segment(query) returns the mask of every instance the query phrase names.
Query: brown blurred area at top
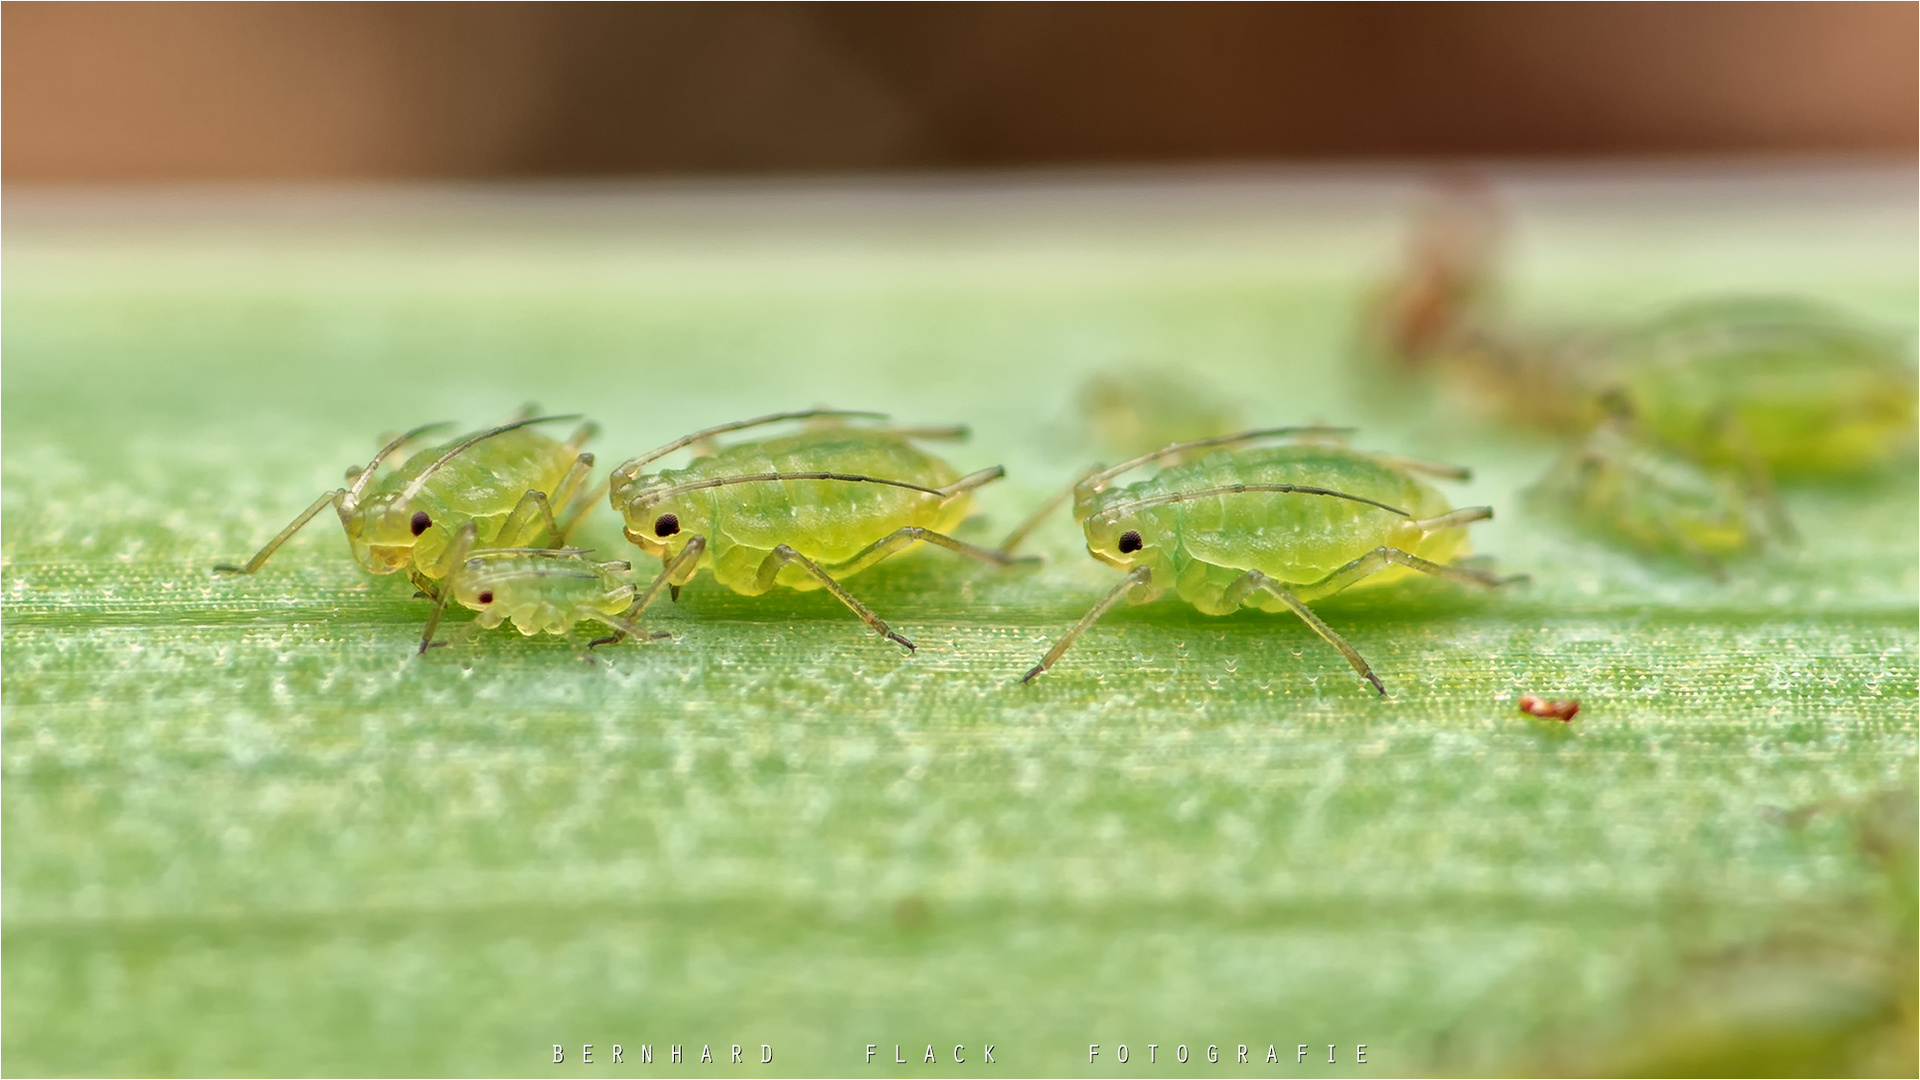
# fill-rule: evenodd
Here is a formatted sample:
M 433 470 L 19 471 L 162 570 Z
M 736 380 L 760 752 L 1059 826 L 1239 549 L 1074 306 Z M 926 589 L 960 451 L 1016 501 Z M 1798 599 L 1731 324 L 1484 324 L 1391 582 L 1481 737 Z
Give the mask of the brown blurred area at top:
M 1442 155 L 1612 155 L 1762 151 L 1912 154 L 1917 144 L 1916 4 L 644 4 L 146 4 L 9 2 L 0 7 L 0 94 L 8 181 L 517 176 L 1141 163 Z

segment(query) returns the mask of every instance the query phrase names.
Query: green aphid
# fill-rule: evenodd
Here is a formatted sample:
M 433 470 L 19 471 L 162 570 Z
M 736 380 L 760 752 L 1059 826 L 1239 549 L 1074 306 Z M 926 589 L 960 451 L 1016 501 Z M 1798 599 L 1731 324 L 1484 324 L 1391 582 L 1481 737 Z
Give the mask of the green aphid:
M 379 465 L 413 439 L 441 424 L 417 428 L 388 442 L 366 467 L 348 470 L 349 486 L 323 494 L 244 565 L 219 564 L 216 571 L 253 574 L 291 537 L 330 504 L 336 510 L 357 562 L 376 575 L 405 571 L 419 590 L 445 603 L 440 583 L 471 551 L 495 547 L 560 547 L 591 503 L 584 501 L 570 512 L 591 471 L 594 457 L 579 448 L 597 431 L 593 424 L 584 424 L 564 443 L 532 431 L 533 426 L 574 416 L 526 417 L 415 453 L 398 468 L 379 475 Z M 567 517 L 557 521 L 555 506 Z
M 627 538 L 663 562 L 661 574 L 639 598 L 629 618 L 637 619 L 663 588 L 677 592 L 704 566 L 720 584 L 744 595 L 761 595 L 778 585 L 798 590 L 827 589 L 875 631 L 911 650 L 915 646 L 847 592 L 839 581 L 924 541 L 999 566 L 1015 561 L 1003 553 L 957 540 L 948 534 L 967 516 L 975 489 L 1005 475 L 999 466 L 963 476 L 945 462 L 913 445 L 916 439 L 965 437 L 965 428 L 901 429 L 860 425 L 849 421 L 885 419 L 876 413 L 812 410 L 771 415 L 701 430 L 621 465 L 610 477 L 610 502 L 623 519 Z M 817 425 L 790 436 L 734 444 L 695 459 L 685 468 L 645 472 L 646 466 L 671 453 L 731 432 L 787 420 L 813 420 Z
M 1384 696 L 1385 687 L 1358 652 L 1307 608 L 1309 602 L 1355 587 L 1384 585 L 1418 572 L 1485 588 L 1516 580 L 1448 563 L 1466 550 L 1466 525 L 1493 516 L 1489 507 L 1451 509 L 1445 497 L 1414 475 L 1421 472 L 1453 479 L 1467 479 L 1467 470 L 1357 452 L 1325 441 L 1337 428 L 1274 428 L 1179 444 L 1088 475 L 1072 488 L 1074 514 L 1084 530 L 1089 553 L 1127 576 L 1055 644 L 1022 681 L 1048 670 L 1091 625 L 1119 602 L 1147 603 L 1170 591 L 1208 615 L 1226 615 L 1247 605 L 1268 611 L 1290 610 L 1337 650 Z M 1188 463 L 1165 467 L 1149 480 L 1114 487 L 1114 480 L 1130 470 L 1197 451 L 1269 438 L 1311 436 L 1316 442 L 1215 452 Z M 1038 513 L 1003 546 L 1010 551 L 1038 518 Z
M 1585 527 L 1623 539 L 1642 552 L 1683 554 L 1716 577 L 1725 577 L 1719 560 L 1758 549 L 1772 530 L 1771 500 L 1734 470 L 1708 468 L 1637 433 L 1627 421 L 1619 418 L 1606 420 L 1560 458 L 1544 478 L 1528 493 L 1529 501 L 1562 509 Z
M 1606 343 L 1581 369 L 1594 400 L 1607 410 L 1627 412 L 1646 433 L 1707 463 L 1772 476 L 1835 475 L 1861 471 L 1913 453 L 1917 403 L 1920 399 L 1913 363 L 1899 343 L 1870 332 L 1826 308 L 1798 300 L 1741 298 L 1699 303 L 1680 308 Z
M 592 622 L 615 630 L 615 637 L 626 635 L 646 636 L 627 616 L 638 594 L 636 586 L 622 576 L 632 569 L 626 561 L 597 561 L 587 558 L 589 551 L 576 548 L 551 549 L 517 548 L 473 552 L 450 579 L 451 600 L 478 613 L 474 627 L 485 631 L 509 622 L 524 637 L 548 632 L 575 641 L 574 628 L 582 622 Z
M 1138 368 L 1094 374 L 1081 386 L 1080 407 L 1092 437 L 1104 452 L 1128 458 L 1181 441 L 1214 437 L 1242 429 L 1245 423 L 1238 409 L 1195 388 L 1191 379 L 1152 369 Z

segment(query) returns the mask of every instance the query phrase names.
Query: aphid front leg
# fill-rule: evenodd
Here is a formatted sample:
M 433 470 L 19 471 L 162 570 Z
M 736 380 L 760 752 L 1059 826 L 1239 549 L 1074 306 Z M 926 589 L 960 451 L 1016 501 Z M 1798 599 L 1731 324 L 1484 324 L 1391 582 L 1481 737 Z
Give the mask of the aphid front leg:
M 321 510 L 329 505 L 338 506 L 340 501 L 347 493 L 347 489 L 336 489 L 321 496 L 272 539 L 243 566 L 224 563 L 216 564 L 213 569 L 217 572 L 241 574 L 253 574 L 288 540 L 315 517 Z
M 1135 587 L 1148 584 L 1151 580 L 1151 569 L 1145 566 L 1136 566 L 1123 580 L 1080 619 L 1047 653 L 1039 662 L 1022 677 L 1021 682 L 1028 682 L 1049 669 L 1075 642 L 1089 628 L 1124 598 Z
M 477 533 L 476 525 L 470 520 L 461 525 L 443 554 L 439 564 L 441 570 L 439 591 L 428 621 L 424 629 L 418 651 L 423 655 L 435 645 L 434 636 L 443 615 L 448 599 L 455 594 L 456 576 L 464 565 L 473 547 Z
M 1277 598 L 1324 640 L 1341 652 L 1355 671 L 1372 684 L 1382 697 L 1388 695 L 1384 685 L 1356 649 L 1322 620 L 1294 593 L 1258 570 L 1249 571 L 1231 584 L 1223 595 L 1223 606 L 1239 607 L 1256 591 L 1264 591 Z
M 660 573 L 644 592 L 640 594 L 621 617 L 636 624 L 644 612 L 658 596 L 662 589 L 671 588 L 675 590 L 692 576 L 706 548 L 706 537 L 696 535 L 689 538 L 679 554 L 664 562 Z
M 878 634 L 903 646 L 911 652 L 918 648 L 914 643 L 896 632 L 883 620 L 854 597 L 823 568 L 788 545 L 782 544 L 775 547 L 759 567 L 755 581 L 755 596 L 772 588 L 780 571 L 789 563 L 797 565 L 816 580 Z

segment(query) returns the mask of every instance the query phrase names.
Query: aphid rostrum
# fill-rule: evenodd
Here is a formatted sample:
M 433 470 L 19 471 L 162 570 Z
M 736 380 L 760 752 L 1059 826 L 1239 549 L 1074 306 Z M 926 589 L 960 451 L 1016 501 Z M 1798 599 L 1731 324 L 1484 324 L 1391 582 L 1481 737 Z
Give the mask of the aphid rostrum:
M 1418 471 L 1463 480 L 1465 470 L 1358 452 L 1322 441 L 1330 429 L 1274 428 L 1176 445 L 1088 475 L 1072 489 L 1073 508 L 1092 556 L 1127 574 L 1022 679 L 1028 681 L 1050 668 L 1089 627 L 1121 600 L 1140 605 L 1172 591 L 1205 614 L 1224 615 L 1249 605 L 1266 611 L 1291 611 L 1334 648 L 1384 696 L 1386 688 L 1358 652 L 1308 607 L 1309 602 L 1355 587 L 1383 585 L 1417 572 L 1486 588 L 1518 580 L 1448 563 L 1466 548 L 1466 525 L 1492 517 L 1491 507 L 1452 509 L 1442 495 L 1414 475 Z M 1210 447 L 1215 451 L 1188 463 L 1164 467 L 1148 480 L 1115 486 L 1116 479 L 1134 469 Z M 1317 436 L 1316 441 L 1247 448 L 1249 441 L 1302 435 Z M 1005 545 L 1010 550 L 1024 532 L 1022 528 Z
M 916 439 L 965 437 L 965 428 L 901 429 L 858 424 L 850 421 L 886 419 L 875 413 L 811 410 L 765 416 L 698 431 L 621 465 L 610 477 L 610 502 L 623 519 L 627 538 L 663 563 L 661 574 L 639 598 L 631 617 L 636 620 L 664 587 L 676 592 L 705 566 L 722 585 L 747 596 L 761 595 L 775 587 L 828 590 L 877 633 L 912 650 L 916 646 L 850 594 L 840 581 L 924 541 L 999 566 L 1014 561 L 1008 555 L 952 538 L 951 531 L 967 516 L 974 490 L 1005 475 L 999 466 L 962 476 L 946 462 L 914 445 Z M 644 471 L 657 459 L 728 433 L 788 420 L 813 420 L 817 424 L 792 435 L 733 444 L 694 459 L 684 468 Z
M 348 486 L 323 494 L 243 565 L 218 564 L 215 571 L 246 575 L 257 571 L 285 542 L 330 504 L 336 510 L 357 562 L 376 575 L 406 571 L 418 589 L 438 599 L 441 582 L 468 551 L 489 547 L 560 547 L 589 504 L 569 511 L 588 479 L 594 458 L 580 449 L 597 428 L 585 423 L 564 443 L 531 430 L 537 424 L 577 418 L 572 416 L 524 417 L 413 453 L 399 468 L 380 474 L 379 466 L 402 447 L 439 424 L 414 429 L 388 442 L 365 467 L 348 470 Z M 462 532 L 470 534 L 462 552 L 455 541 Z

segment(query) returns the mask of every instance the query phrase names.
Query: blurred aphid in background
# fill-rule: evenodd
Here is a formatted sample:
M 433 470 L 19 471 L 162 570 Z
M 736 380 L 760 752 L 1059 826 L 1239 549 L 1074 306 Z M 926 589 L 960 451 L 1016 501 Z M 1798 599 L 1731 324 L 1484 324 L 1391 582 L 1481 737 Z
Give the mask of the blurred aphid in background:
M 1079 407 L 1093 442 L 1099 451 L 1121 461 L 1156 451 L 1174 444 L 1217 437 L 1246 428 L 1240 409 L 1210 392 L 1205 384 L 1188 375 L 1177 377 L 1166 370 L 1136 366 L 1096 373 L 1087 379 L 1079 392 Z
M 1796 297 L 1738 296 L 1695 299 L 1626 326 L 1545 328 L 1522 325 L 1494 303 L 1503 213 L 1487 184 L 1450 178 L 1429 191 L 1411 226 L 1407 260 L 1366 316 L 1364 361 L 1393 375 L 1437 383 L 1453 403 L 1505 423 L 1541 428 L 1572 440 L 1569 450 L 1534 490 L 1534 503 L 1559 507 L 1644 551 L 1681 554 L 1718 576 L 1721 557 L 1758 550 L 1766 537 L 1791 541 L 1796 533 L 1773 491 L 1776 478 L 1845 476 L 1912 457 L 1919 390 L 1910 345 L 1823 304 Z

